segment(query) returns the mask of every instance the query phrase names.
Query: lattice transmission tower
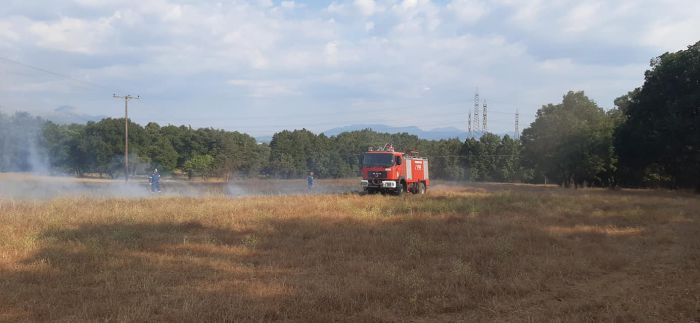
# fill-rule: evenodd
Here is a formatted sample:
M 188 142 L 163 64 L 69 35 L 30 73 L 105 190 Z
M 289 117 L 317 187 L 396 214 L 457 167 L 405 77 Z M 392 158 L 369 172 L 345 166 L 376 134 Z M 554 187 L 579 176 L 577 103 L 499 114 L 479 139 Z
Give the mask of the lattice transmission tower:
M 480 130 L 479 107 L 480 100 L 479 98 L 478 87 L 477 89 L 474 96 L 474 101 L 473 122 L 473 131 L 477 133 L 478 133 L 482 130 Z
M 485 134 L 488 130 L 487 123 L 487 103 L 485 99 L 484 98 L 483 105 L 483 112 L 482 116 L 483 118 L 483 123 L 482 130 Z
M 515 139 L 519 139 L 520 135 L 519 128 L 519 112 L 517 108 L 516 107 L 515 118 L 515 130 L 514 135 Z
M 468 134 L 468 138 L 472 138 L 473 135 L 472 130 L 472 113 L 470 110 L 468 114 L 467 128 Z

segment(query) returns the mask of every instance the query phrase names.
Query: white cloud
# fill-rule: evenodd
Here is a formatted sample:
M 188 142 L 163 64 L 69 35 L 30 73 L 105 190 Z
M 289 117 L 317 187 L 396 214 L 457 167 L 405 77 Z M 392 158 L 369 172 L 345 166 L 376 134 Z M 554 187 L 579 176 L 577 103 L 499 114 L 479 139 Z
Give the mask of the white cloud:
M 675 20 L 665 20 L 657 22 L 651 25 L 643 40 L 645 44 L 657 47 L 664 51 L 675 51 L 683 49 L 692 44 L 700 40 L 700 14 L 698 17 Z
M 440 9 L 434 4 L 427 0 L 416 0 L 418 1 L 403 2 L 399 5 L 395 5 L 391 8 L 393 13 L 400 21 L 394 26 L 394 30 L 403 33 L 414 34 L 426 31 L 432 32 L 437 30 L 441 23 Z
M 91 21 L 72 18 L 62 18 L 58 21 L 52 22 L 34 22 L 27 27 L 29 33 L 37 42 L 42 47 L 70 52 L 87 53 L 94 53 L 100 50 L 101 46 L 106 40 L 104 36 L 111 31 L 111 18 L 105 18 L 95 21 Z
M 370 16 L 374 14 L 377 6 L 374 0 L 354 0 L 354 4 L 358 9 L 364 16 Z
M 228 83 L 234 86 L 245 89 L 248 93 L 249 96 L 256 98 L 268 98 L 282 96 L 298 95 L 302 94 L 292 86 L 279 81 L 263 80 L 233 79 L 228 81 Z
M 176 20 L 182 17 L 183 13 L 183 10 L 181 5 L 175 5 L 167 11 L 164 17 L 164 20 Z
M 13 30 L 14 28 L 14 23 L 13 23 L 9 21 L 0 21 L 0 41 L 7 42 L 12 42 L 20 40 L 21 38 L 20 34 Z
M 337 109 L 337 122 L 343 124 L 358 108 L 415 106 L 421 104 L 445 111 L 468 103 L 477 85 L 495 110 L 519 106 L 524 114 L 560 97 L 569 89 L 584 89 L 602 104 L 610 107 L 613 98 L 641 84 L 643 71 L 649 59 L 668 50 L 680 50 L 700 39 L 700 2 L 675 0 L 659 3 L 650 0 L 590 1 L 452 0 L 446 3 L 426 0 L 338 0 L 323 8 L 317 8 L 294 1 L 242 0 L 237 2 L 153 0 L 76 0 L 72 3 L 57 1 L 50 3 L 50 12 L 61 12 L 61 16 L 17 10 L 0 18 L 0 48 L 7 57 L 20 58 L 24 62 L 86 78 L 109 87 L 135 87 L 144 93 L 150 90 L 166 97 L 175 94 L 188 98 L 193 105 L 202 97 L 223 102 L 212 107 L 227 105 L 235 96 L 241 105 L 256 111 L 281 111 L 270 100 L 284 100 L 284 106 L 314 110 Z M 25 101 L 40 94 L 54 107 L 67 102 L 59 94 L 70 90 L 71 83 L 32 79 L 25 75 L 38 72 L 13 70 L 3 75 L 3 83 L 21 90 Z M 444 118 L 445 125 L 461 124 L 457 117 Z M 0 87 L 0 98 L 13 95 L 6 87 Z M 167 112 L 172 106 L 153 103 L 155 108 Z M 90 10 L 74 10 L 76 5 Z
M 561 59 L 548 59 L 537 63 L 537 67 L 543 71 L 547 73 L 571 73 L 576 67 L 573 61 L 569 58 L 565 58 Z
M 337 64 L 338 58 L 338 43 L 334 41 L 326 44 L 324 48 L 325 58 L 327 63 L 331 65 L 333 65 Z
M 412 9 L 418 6 L 418 0 L 403 0 L 401 3 L 401 7 L 406 10 Z
M 488 13 L 489 9 L 482 1 L 476 0 L 453 0 L 448 4 L 446 8 L 457 16 L 459 20 L 463 23 L 468 24 L 472 24 L 476 22 Z
M 517 0 L 505 0 L 501 3 L 514 9 L 514 14 L 508 18 L 522 26 L 526 26 L 535 23 L 540 20 L 542 12 L 547 2 L 542 0 L 521 1 Z M 552 5 L 551 1 L 548 5 Z
M 294 9 L 299 8 L 302 6 L 294 1 L 282 1 L 280 4 L 281 7 L 285 9 Z
M 602 15 L 602 7 L 601 3 L 591 2 L 585 2 L 575 6 L 568 14 L 566 14 L 562 19 L 562 24 L 566 26 L 564 31 L 571 32 L 583 32 L 588 30 L 598 24 L 599 22 L 598 18 Z
M 346 5 L 337 3 L 338 2 L 333 2 L 326 7 L 326 11 L 332 14 L 339 14 L 344 13 L 346 9 Z

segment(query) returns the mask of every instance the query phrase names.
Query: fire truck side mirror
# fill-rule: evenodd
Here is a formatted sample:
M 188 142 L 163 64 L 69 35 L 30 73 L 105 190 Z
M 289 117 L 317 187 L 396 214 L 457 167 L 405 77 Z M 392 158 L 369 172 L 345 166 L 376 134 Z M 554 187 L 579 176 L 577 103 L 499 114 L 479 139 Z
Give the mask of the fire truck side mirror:
M 402 160 L 400 156 L 396 156 L 396 165 L 400 165 L 402 164 Z

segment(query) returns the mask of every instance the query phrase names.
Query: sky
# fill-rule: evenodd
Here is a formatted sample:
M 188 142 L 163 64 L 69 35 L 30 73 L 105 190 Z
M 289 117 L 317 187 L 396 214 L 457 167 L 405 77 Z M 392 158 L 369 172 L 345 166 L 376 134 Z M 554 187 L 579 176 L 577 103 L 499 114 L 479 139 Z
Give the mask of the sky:
M 112 94 L 141 96 L 129 103 L 129 116 L 133 121 L 220 128 L 261 136 L 279 131 L 305 128 L 315 132 L 353 124 L 386 124 L 392 126 L 417 126 L 424 129 L 451 127 L 465 129 L 476 89 L 489 106 L 489 131 L 504 133 L 513 131 L 515 110 L 520 112 L 520 129 L 527 127 L 542 104 L 558 103 L 569 90 L 583 91 L 605 109 L 612 108 L 614 99 L 641 85 L 651 59 L 664 53 L 681 50 L 700 40 L 700 0 L 619 0 L 615 1 L 473 0 L 432 1 L 424 0 L 273 1 L 97 0 L 49 1 L 4 0 L 0 12 L 0 112 L 25 111 L 44 116 L 60 109 L 86 115 L 123 117 L 123 100 L 113 99 Z

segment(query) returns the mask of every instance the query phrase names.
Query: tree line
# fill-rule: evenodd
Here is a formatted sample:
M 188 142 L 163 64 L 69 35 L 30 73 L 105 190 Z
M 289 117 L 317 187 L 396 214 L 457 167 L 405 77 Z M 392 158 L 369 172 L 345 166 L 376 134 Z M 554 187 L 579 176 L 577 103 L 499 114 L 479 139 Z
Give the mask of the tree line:
M 543 105 L 538 111 L 535 121 L 525 129 L 519 139 L 487 133 L 478 138 L 467 139 L 425 140 L 406 133 L 390 134 L 376 132 L 368 129 L 343 133 L 330 137 L 303 129 L 275 133 L 270 143 L 258 143 L 248 134 L 209 128 L 194 129 L 184 126 L 129 123 L 129 145 L 133 167 L 128 170 L 133 174 L 142 173 L 158 168 L 164 172 L 206 177 L 215 176 L 226 178 L 245 176 L 260 176 L 280 178 L 299 178 L 312 171 L 320 178 L 338 178 L 358 175 L 362 156 L 369 146 L 382 146 L 387 142 L 404 151 L 416 150 L 431 160 L 431 178 L 477 181 L 554 183 L 566 186 L 608 186 L 691 188 L 700 190 L 700 41 L 684 50 L 664 54 L 652 60 L 643 85 L 616 99 L 615 107 L 606 111 L 580 91 L 567 92 L 560 103 Z M 110 118 L 84 124 L 59 125 L 24 113 L 5 115 L 0 113 L 0 171 L 23 171 L 36 170 L 71 173 L 81 176 L 88 173 L 114 177 L 123 176 L 124 120 Z
M 145 125 L 129 122 L 130 175 L 143 174 L 157 168 L 162 172 L 206 177 L 213 176 L 225 178 L 259 176 L 279 178 L 300 178 L 313 171 L 318 178 L 337 178 L 358 176 L 363 154 L 370 146 L 376 147 L 391 143 L 400 150 L 415 150 L 431 159 L 431 177 L 442 179 L 486 181 L 522 181 L 527 179 L 519 162 L 520 142 L 509 137 L 490 134 L 463 142 L 457 139 L 437 140 L 425 140 L 406 133 L 390 134 L 376 132 L 370 129 L 342 133 L 336 136 L 317 135 L 305 129 L 274 133 L 270 143 L 257 143 L 255 138 L 243 133 L 207 128 L 193 129 L 186 126 L 161 126 L 155 123 Z M 58 124 L 24 113 L 5 115 L 0 113 L 1 136 L 0 149 L 3 153 L 0 163 L 0 171 L 34 171 L 78 175 L 95 174 L 114 178 L 124 176 L 124 119 L 109 118 L 85 124 Z
M 684 50 L 664 54 L 651 60 L 650 69 L 645 72 L 643 85 L 616 99 L 614 108 L 606 112 L 585 96 L 583 92 L 570 92 L 564 96 L 562 103 L 545 105 L 538 111 L 536 121 L 522 133 L 522 166 L 533 171 L 531 180 L 539 182 L 547 179 L 565 186 L 592 185 L 603 186 L 690 188 L 700 192 L 700 41 Z

